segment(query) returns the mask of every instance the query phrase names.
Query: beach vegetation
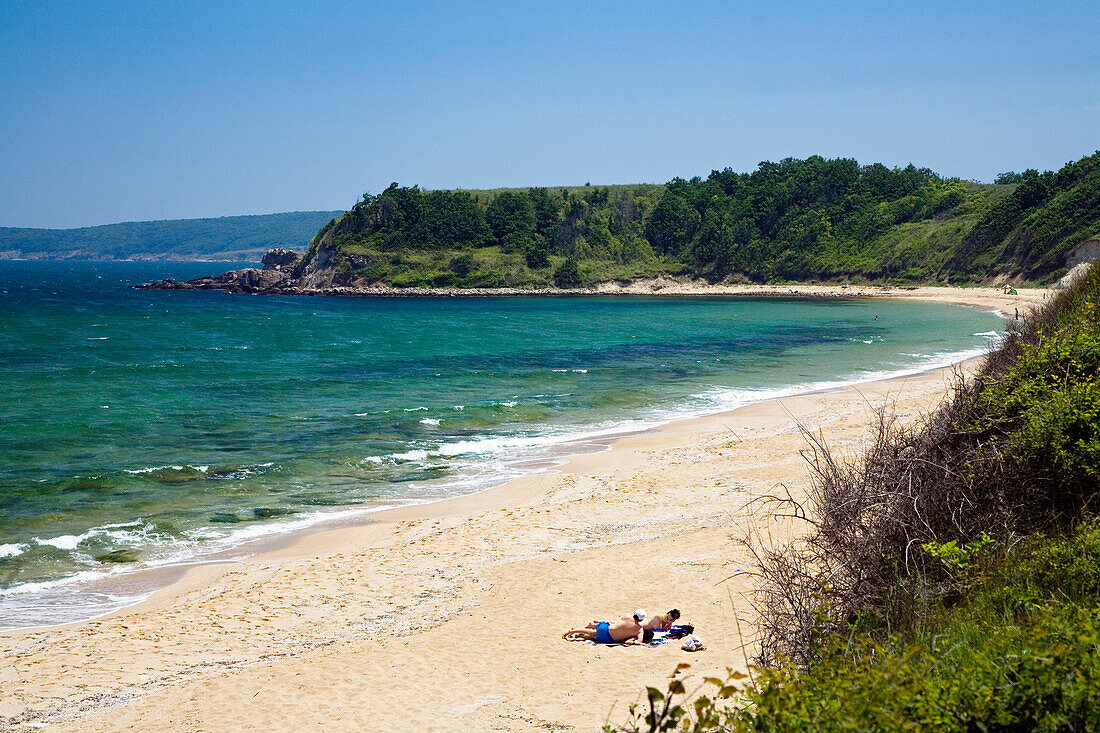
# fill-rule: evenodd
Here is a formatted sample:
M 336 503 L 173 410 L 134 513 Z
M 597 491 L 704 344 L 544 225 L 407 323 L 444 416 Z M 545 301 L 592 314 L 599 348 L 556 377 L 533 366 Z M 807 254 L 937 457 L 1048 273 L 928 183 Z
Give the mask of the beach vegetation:
M 649 697 L 650 709 L 637 708 L 624 730 L 708 730 L 1098 730 L 1100 724 L 1100 468 L 1100 271 L 1094 268 L 1081 282 L 1011 330 L 973 378 L 957 377 L 952 397 L 937 411 L 905 426 L 880 411 L 871 447 L 857 460 L 840 461 L 821 437 L 807 434 L 814 485 L 807 505 L 776 497 L 784 511 L 806 519 L 809 531 L 788 545 L 774 548 L 751 542 L 764 583 L 756 599 L 761 618 L 759 657 L 749 679 L 703 679 L 689 692 L 684 683 Z
M 554 280 L 556 285 L 563 288 L 576 287 L 581 284 L 581 280 L 578 263 L 575 258 L 571 257 L 564 260 L 554 272 Z

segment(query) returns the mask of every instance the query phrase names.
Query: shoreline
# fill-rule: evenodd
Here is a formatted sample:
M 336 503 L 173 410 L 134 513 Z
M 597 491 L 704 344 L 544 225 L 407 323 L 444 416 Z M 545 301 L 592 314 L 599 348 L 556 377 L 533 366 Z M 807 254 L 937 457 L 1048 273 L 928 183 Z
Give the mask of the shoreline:
M 729 538 L 751 530 L 777 541 L 798 529 L 768 521 L 754 506 L 781 485 L 800 497 L 806 481 L 799 424 L 827 431 L 831 445 L 851 454 L 866 437 L 870 406 L 889 405 L 902 420 L 938 404 L 957 366 L 756 402 L 732 410 L 668 422 L 655 429 L 614 439 L 609 450 L 570 457 L 564 465 L 467 495 L 378 512 L 364 523 L 301 533 L 262 553 L 236 561 L 185 566 L 180 577 L 141 602 L 89 621 L 0 633 L 0 683 L 13 694 L 0 704 L 0 722 L 16 727 L 56 723 L 60 729 L 112 730 L 136 727 L 272 729 L 289 720 L 333 727 L 539 730 L 551 727 L 590 729 L 625 718 L 626 704 L 684 660 L 693 664 L 692 674 L 721 675 L 727 666 L 743 668 L 742 639 L 728 617 L 736 613 L 743 629 L 753 629 L 747 556 Z M 560 631 L 598 616 L 641 606 L 654 613 L 680 606 L 711 650 L 690 656 L 671 645 L 648 649 L 599 648 L 560 642 Z M 995 297 L 976 306 L 1000 309 Z M 335 704 L 318 710 L 318 695 Z
M 192 568 L 244 562 L 284 548 L 310 535 L 385 522 L 390 514 L 474 496 L 540 475 L 565 471 L 575 459 L 611 452 L 619 441 L 641 435 L 655 435 L 680 422 L 724 418 L 741 409 L 766 402 L 831 393 L 863 386 L 916 378 L 974 363 L 984 358 L 982 354 L 961 352 L 951 355 L 947 362 L 877 373 L 866 379 L 844 379 L 763 391 L 768 394 L 731 408 L 697 414 L 667 416 L 639 427 L 628 427 L 626 423 L 602 432 L 573 434 L 548 444 L 548 448 L 564 448 L 573 444 L 576 450 L 523 461 L 543 464 L 514 476 L 491 479 L 486 485 L 440 498 L 417 500 L 395 505 L 385 503 L 374 506 L 348 506 L 302 518 L 306 523 L 295 528 L 273 525 L 270 532 L 238 543 L 196 552 L 193 557 L 134 569 L 120 568 L 99 578 L 59 586 L 63 588 L 80 588 L 86 592 L 110 595 L 120 587 L 136 600 L 77 619 L 0 629 L 0 635 L 34 632 L 70 627 L 139 609 L 157 594 L 184 580 Z M 597 445 L 597 450 L 578 450 Z M 1002 311 L 991 309 L 993 313 L 1003 315 Z
M 827 285 L 795 283 L 780 285 L 752 284 L 713 284 L 703 280 L 680 277 L 661 276 L 623 281 L 604 281 L 588 287 L 531 289 L 509 287 L 493 288 L 419 287 L 400 288 L 384 285 L 331 285 L 316 287 L 281 284 L 285 271 L 253 268 L 181 282 L 170 279 L 133 286 L 143 290 L 204 290 L 234 294 L 289 296 L 305 297 L 471 299 L 494 298 L 574 298 L 616 296 L 627 297 L 752 297 L 775 298 L 864 299 L 879 298 L 936 302 L 982 307 L 991 299 L 1004 298 L 1006 306 L 1014 302 L 1034 307 L 1052 292 L 1052 288 L 1020 286 L 1016 295 L 1003 295 L 998 288 L 985 285 L 964 286 L 841 284 Z
M 396 510 L 368 524 L 306 534 L 282 548 L 238 562 L 195 567 L 141 604 L 90 622 L 33 631 L 0 633 L 0 656 L 12 663 L 0 675 L 13 697 L 0 704 L 0 721 L 15 726 L 51 723 L 73 730 L 280 728 L 279 720 L 312 721 L 336 728 L 491 729 L 596 728 L 607 720 L 620 721 L 645 684 L 658 684 L 678 661 L 692 663 L 692 674 L 721 675 L 727 666 L 744 667 L 740 638 L 730 616 L 751 630 L 749 559 L 731 538 L 753 527 L 776 540 L 797 530 L 768 521 L 754 507 L 782 484 L 799 496 L 805 472 L 799 423 L 827 429 L 831 443 L 847 451 L 866 435 L 870 407 L 884 405 L 905 417 L 940 400 L 953 368 L 922 375 L 747 405 L 735 411 L 670 423 L 659 431 L 620 439 L 609 452 L 577 456 L 555 473 L 530 476 L 472 495 Z M 655 614 L 678 606 L 711 650 L 690 656 L 674 645 L 646 648 L 602 648 L 560 641 L 560 631 L 594 617 L 640 606 Z M 320 709 L 308 699 L 322 695 L 341 704 Z M 327 716 L 335 709 L 352 715 L 342 721 Z M 408 709 L 392 699 L 411 700 Z

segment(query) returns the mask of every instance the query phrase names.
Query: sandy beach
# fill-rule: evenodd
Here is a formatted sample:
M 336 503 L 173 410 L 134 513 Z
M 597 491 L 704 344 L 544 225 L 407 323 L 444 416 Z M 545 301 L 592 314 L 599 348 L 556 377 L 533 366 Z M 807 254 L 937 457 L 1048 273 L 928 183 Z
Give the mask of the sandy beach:
M 144 602 L 103 618 L 65 626 L 0 634 L 0 729 L 225 731 L 260 730 L 592 731 L 607 722 L 622 722 L 646 685 L 662 687 L 678 662 L 690 662 L 689 680 L 744 667 L 753 650 L 752 564 L 738 540 L 755 531 L 778 542 L 798 527 L 769 519 L 761 498 L 780 491 L 803 496 L 809 479 L 802 428 L 821 432 L 843 455 L 858 455 L 877 407 L 908 421 L 935 407 L 949 388 L 954 371 L 949 370 L 769 401 L 619 439 L 607 452 L 576 457 L 554 472 L 529 476 L 474 495 L 376 514 L 369 523 L 301 535 L 291 544 L 241 560 L 193 567 Z M 602 647 L 560 639 L 567 628 L 626 613 L 640 606 L 652 614 L 679 607 L 708 648 L 691 654 L 672 642 L 656 647 Z M 990 288 L 867 289 L 867 296 L 930 300 L 1023 314 L 1050 291 L 1022 288 L 1015 297 Z M 773 295 L 812 294 L 807 286 L 774 288 Z

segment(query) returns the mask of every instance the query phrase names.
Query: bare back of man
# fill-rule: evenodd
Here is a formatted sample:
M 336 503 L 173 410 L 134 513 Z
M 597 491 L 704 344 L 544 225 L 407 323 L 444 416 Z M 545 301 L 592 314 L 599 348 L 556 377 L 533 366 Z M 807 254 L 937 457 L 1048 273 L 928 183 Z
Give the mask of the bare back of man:
M 640 643 L 639 638 L 643 630 L 641 623 L 633 617 L 627 616 L 616 620 L 601 622 L 594 621 L 586 627 L 581 629 L 572 629 L 563 634 L 563 639 L 570 640 L 586 640 L 601 643 L 614 643 L 633 644 Z

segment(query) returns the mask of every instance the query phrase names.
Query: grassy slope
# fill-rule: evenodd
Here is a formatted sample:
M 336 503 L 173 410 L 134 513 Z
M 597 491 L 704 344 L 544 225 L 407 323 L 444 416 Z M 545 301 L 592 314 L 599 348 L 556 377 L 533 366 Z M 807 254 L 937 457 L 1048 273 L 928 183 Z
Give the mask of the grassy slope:
M 958 182 L 966 191 L 963 203 L 933 218 L 880 226 L 869 239 L 843 240 L 809 255 L 819 276 L 799 279 L 905 282 L 968 282 L 1000 277 L 1049 280 L 1061 274 L 1054 265 L 1062 261 L 1072 244 L 1100 227 L 1100 220 L 1094 221 L 1095 180 L 1082 181 L 1071 194 L 1061 194 L 1046 202 L 1003 242 L 964 247 L 977 222 L 1011 195 L 1016 186 Z M 344 235 L 325 239 L 325 244 L 341 256 L 352 255 L 343 266 L 344 274 L 361 283 L 383 282 L 396 287 L 436 286 L 471 287 L 544 287 L 552 284 L 554 269 L 565 259 L 560 253 L 552 256 L 550 268 L 530 269 L 518 252 L 502 252 L 496 247 L 386 251 L 364 245 L 364 239 Z M 642 247 L 614 255 L 582 248 L 576 252 L 582 283 L 588 285 L 607 280 L 693 273 L 691 255 L 658 256 L 642 241 Z M 1042 265 L 1023 271 L 1019 259 L 1037 256 L 1028 250 L 1029 231 L 1055 229 L 1051 222 L 1063 222 L 1067 210 L 1075 212 L 1072 232 L 1059 232 L 1060 245 L 1043 255 Z M 667 187 L 659 184 L 606 186 L 613 198 L 631 196 L 647 214 Z M 466 190 L 483 205 L 503 192 L 522 192 L 527 189 Z M 555 197 L 562 190 L 583 198 L 593 187 L 560 187 L 547 189 Z M 451 262 L 464 255 L 472 256 L 472 267 L 454 269 Z M 1010 247 L 1016 255 L 1000 263 Z M 889 221 L 891 214 L 884 205 L 882 216 Z
M 552 255 L 550 268 L 535 270 L 527 267 L 520 253 L 502 253 L 499 247 L 444 250 L 405 250 L 399 253 L 385 253 L 353 244 L 335 243 L 337 253 L 369 258 L 389 263 L 370 273 L 395 287 L 455 286 L 460 287 L 546 287 L 552 285 L 552 271 L 566 258 Z M 978 216 L 968 213 L 945 219 L 933 219 L 896 225 L 857 248 L 851 248 L 838 253 L 837 268 L 846 271 L 839 279 L 909 282 L 934 280 L 956 245 L 963 240 Z M 607 258 L 579 257 L 580 273 L 585 286 L 607 281 L 654 277 L 661 274 L 675 276 L 690 273 L 690 265 L 682 259 L 654 255 L 633 261 L 619 262 Z M 474 270 L 467 276 L 455 277 L 449 265 L 455 258 L 467 254 L 474 258 Z
M 983 209 L 1012 190 L 1012 186 L 966 183 L 973 200 L 951 216 L 895 225 L 856 247 L 849 247 L 836 253 L 835 268 L 846 273 L 834 279 L 873 280 L 904 282 L 934 280 L 955 248 L 965 237 Z M 527 267 L 522 254 L 501 252 L 499 246 L 473 249 L 405 250 L 398 252 L 381 252 L 357 242 L 338 239 L 325 242 L 338 254 L 377 262 L 376 267 L 360 274 L 369 282 L 383 281 L 394 287 L 550 287 L 553 283 L 553 271 L 566 258 L 551 255 L 551 267 L 537 270 Z M 687 259 L 648 254 L 626 262 L 603 257 L 578 256 L 582 281 L 585 286 L 607 281 L 690 274 L 691 267 Z M 664 190 L 664 185 L 640 184 L 607 186 L 612 193 L 657 196 Z M 474 266 L 468 274 L 456 275 L 449 264 L 462 255 L 473 256 Z M 522 191 L 527 189 L 466 190 L 482 203 L 500 193 Z M 560 187 L 575 194 L 585 193 L 586 187 Z M 323 239 L 317 235 L 311 245 L 314 249 Z
M 1100 151 L 1065 166 L 1056 173 L 1049 172 L 1033 177 L 1030 188 L 1026 183 L 1012 187 L 1011 195 L 1001 200 L 989 212 L 988 220 L 977 228 L 981 235 L 968 238 L 947 265 L 964 278 L 979 279 L 992 272 L 1026 280 L 1052 282 L 1063 274 L 1066 257 L 1086 239 L 1100 235 Z M 1029 205 L 1017 205 L 1013 200 L 1023 195 L 1029 200 Z

